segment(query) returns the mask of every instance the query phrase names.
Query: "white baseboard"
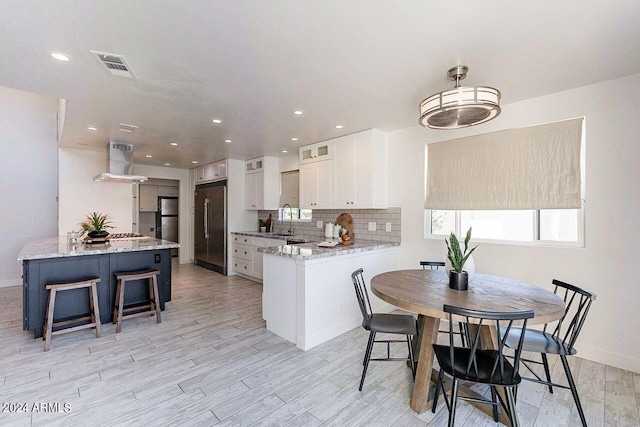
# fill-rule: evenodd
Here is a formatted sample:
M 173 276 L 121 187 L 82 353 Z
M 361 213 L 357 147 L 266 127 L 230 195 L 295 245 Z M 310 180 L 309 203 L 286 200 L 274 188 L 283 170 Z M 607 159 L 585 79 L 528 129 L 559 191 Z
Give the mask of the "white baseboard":
M 332 326 L 310 336 L 296 336 L 296 343 L 297 347 L 305 351 L 328 341 L 336 337 L 352 330 L 362 325 L 362 316 L 359 315 Z M 373 308 L 373 313 L 388 313 L 397 309 L 396 307 L 386 303 L 383 303 Z
M 296 338 L 296 343 L 297 347 L 305 351 L 310 350 L 310 349 L 330 340 L 355 328 L 360 326 L 362 323 L 362 316 L 357 316 L 330 327 L 312 335 L 308 336 L 304 336 L 298 335 Z
M 4 279 L 0 280 L 0 288 L 16 286 L 22 286 L 22 279 L 18 278 L 16 279 Z
M 588 360 L 635 372 L 640 374 L 640 358 L 612 352 L 594 347 L 582 345 L 576 345 L 577 352 L 577 356 Z

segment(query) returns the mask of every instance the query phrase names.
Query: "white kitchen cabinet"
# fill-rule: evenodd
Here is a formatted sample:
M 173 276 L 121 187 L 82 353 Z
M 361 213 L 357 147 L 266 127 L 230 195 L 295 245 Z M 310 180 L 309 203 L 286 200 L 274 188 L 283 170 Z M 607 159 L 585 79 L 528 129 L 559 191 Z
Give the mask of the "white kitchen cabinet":
M 386 133 L 373 129 L 337 138 L 334 142 L 334 171 L 333 176 L 334 188 L 332 208 L 373 208 L 382 209 L 387 208 L 387 154 Z
M 216 162 L 210 163 L 194 169 L 195 177 L 195 183 L 199 184 L 221 180 L 227 178 L 227 160 L 225 159 Z
M 299 165 L 311 163 L 319 161 L 329 160 L 333 158 L 333 140 L 330 140 L 305 146 L 299 148 Z
M 157 193 L 158 197 L 178 197 L 179 195 L 179 189 L 178 187 L 174 187 L 158 186 L 157 189 Z
M 139 204 L 139 212 L 158 212 L 158 187 L 149 185 L 140 185 L 139 190 L 140 201 Z
M 263 172 L 265 168 L 265 161 L 263 157 L 260 158 L 252 159 L 245 162 L 245 173 L 248 174 L 260 172 Z
M 301 208 L 319 209 L 332 207 L 333 191 L 333 160 L 323 160 L 325 161 L 316 162 L 300 165 L 299 173 L 300 203 Z
M 286 240 L 257 237 L 233 234 L 232 244 L 233 270 L 247 276 L 258 279 L 262 279 L 263 275 L 263 253 L 258 252 L 258 248 L 263 247 L 280 246 L 286 244 Z
M 278 159 L 270 157 L 262 157 L 257 159 L 253 159 L 245 162 L 245 208 L 248 210 L 274 210 L 279 208 L 279 182 Z

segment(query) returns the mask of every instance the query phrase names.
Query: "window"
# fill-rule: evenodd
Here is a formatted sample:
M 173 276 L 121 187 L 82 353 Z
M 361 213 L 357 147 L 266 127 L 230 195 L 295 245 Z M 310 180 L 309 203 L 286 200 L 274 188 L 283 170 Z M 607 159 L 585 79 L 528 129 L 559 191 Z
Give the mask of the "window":
M 293 221 L 311 221 L 312 215 L 312 209 L 302 209 L 298 208 L 299 204 L 299 170 L 281 172 L 280 205 L 288 204 L 292 207 L 291 211 L 288 207 L 286 209 L 280 208 L 278 214 L 278 219 L 281 221 L 285 220 L 286 221 L 293 219 Z
M 474 239 L 496 242 L 549 245 L 554 246 L 584 246 L 584 203 L 585 121 L 583 117 L 541 125 L 477 135 L 428 145 L 425 149 L 425 194 L 425 237 L 442 238 L 452 232 L 461 237 L 472 226 Z
M 292 209 L 287 208 L 279 208 L 278 217 L 279 221 L 288 221 L 292 219 L 295 221 L 311 221 L 312 217 L 312 209 L 301 209 L 296 207 L 292 207 Z
M 469 228 L 473 227 L 473 239 L 503 242 L 535 243 L 573 246 L 582 244 L 582 209 L 550 209 L 548 210 L 470 210 L 459 211 L 449 210 L 436 210 L 426 211 L 431 214 L 427 226 L 427 235 L 435 237 L 448 236 L 451 231 L 460 236 L 464 235 Z

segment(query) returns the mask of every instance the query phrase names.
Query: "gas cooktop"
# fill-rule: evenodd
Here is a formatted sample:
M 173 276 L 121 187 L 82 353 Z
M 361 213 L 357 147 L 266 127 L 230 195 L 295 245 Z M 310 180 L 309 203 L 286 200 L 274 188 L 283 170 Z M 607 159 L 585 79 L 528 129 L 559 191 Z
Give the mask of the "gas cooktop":
M 112 239 L 123 240 L 132 240 L 148 238 L 149 237 L 138 233 L 113 233 L 108 236 L 109 239 L 114 240 Z

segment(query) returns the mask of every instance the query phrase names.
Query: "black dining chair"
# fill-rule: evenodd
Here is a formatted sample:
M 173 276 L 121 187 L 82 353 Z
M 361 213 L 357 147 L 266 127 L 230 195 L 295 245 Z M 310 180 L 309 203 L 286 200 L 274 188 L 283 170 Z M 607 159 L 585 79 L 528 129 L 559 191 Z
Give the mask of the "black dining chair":
M 517 426 L 515 402 L 515 387 L 522 381 L 518 371 L 521 352 L 522 338 L 515 348 L 512 362 L 504 355 L 505 342 L 499 334 L 497 349 L 483 349 L 485 343 L 481 342 L 482 328 L 495 326 L 499 331 L 502 327 L 508 334 L 515 321 L 522 321 L 525 328 L 528 319 L 534 317 L 534 311 L 504 312 L 491 312 L 474 310 L 444 305 L 443 311 L 448 313 L 450 333 L 449 346 L 433 344 L 434 351 L 440 368 L 432 409 L 435 414 L 440 391 L 443 395 L 449 412 L 449 427 L 454 426 L 457 399 L 471 400 L 492 405 L 494 420 L 498 422 L 498 407 L 504 408 L 512 425 Z M 486 384 L 490 386 L 492 399 L 458 397 L 459 381 Z M 454 316 L 463 317 L 469 345 L 465 347 L 458 347 L 454 345 L 453 332 Z M 444 390 L 444 373 L 452 377 L 452 385 L 450 397 Z M 495 387 L 503 387 L 505 391 L 506 401 L 501 398 Z
M 424 271 L 428 266 L 432 270 L 436 269 L 436 271 L 440 267 L 444 267 L 446 262 L 434 261 L 419 261 Z M 458 322 L 458 331 L 451 332 L 455 335 L 459 335 L 462 343 L 462 347 L 466 345 L 466 333 L 464 330 L 464 326 L 462 322 Z M 439 333 L 449 333 L 449 330 L 439 330 Z
M 538 361 L 522 358 L 523 365 L 532 373 L 535 378 L 522 377 L 526 380 L 547 385 L 551 394 L 554 387 L 570 389 L 583 426 L 587 426 L 586 419 L 579 398 L 575 383 L 566 356 L 577 354 L 574 345 L 583 326 L 592 303 L 596 298 L 595 294 L 570 284 L 555 279 L 551 282 L 555 285 L 554 292 L 564 300 L 565 306 L 565 314 L 557 321 L 544 325 L 542 331 L 523 328 L 513 328 L 509 331 L 501 330 L 502 334 L 506 337 L 506 345 L 512 349 L 524 338 L 522 349 L 528 352 L 540 353 L 542 361 Z M 569 387 L 551 382 L 550 371 L 547 356 L 549 354 L 559 355 L 561 360 L 569 385 Z M 544 365 L 546 381 L 542 379 L 531 367 L 529 363 Z
M 366 349 L 363 364 L 363 371 L 358 391 L 362 391 L 365 378 L 370 360 L 379 361 L 409 361 L 412 371 L 413 376 L 415 377 L 415 364 L 412 346 L 411 345 L 411 338 L 417 335 L 417 323 L 415 318 L 411 315 L 392 314 L 380 313 L 373 313 L 366 285 L 364 281 L 363 273 L 363 269 L 361 268 L 352 273 L 351 276 L 358 302 L 363 318 L 362 327 L 366 330 L 370 332 L 368 343 Z M 409 358 L 390 358 L 390 343 L 397 343 L 405 341 L 408 347 L 409 354 Z M 372 359 L 371 355 L 374 343 L 387 343 L 387 357 Z M 405 335 L 406 339 L 402 340 L 375 340 L 377 333 Z

